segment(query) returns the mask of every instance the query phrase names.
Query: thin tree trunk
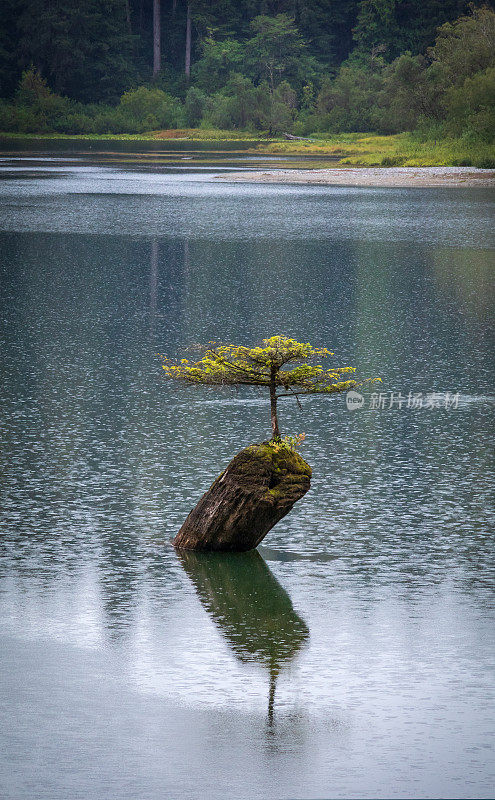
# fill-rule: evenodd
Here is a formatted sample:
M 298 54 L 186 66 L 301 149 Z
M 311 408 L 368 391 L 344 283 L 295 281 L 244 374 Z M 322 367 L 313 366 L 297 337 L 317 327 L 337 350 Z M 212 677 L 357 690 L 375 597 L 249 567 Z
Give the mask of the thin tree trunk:
M 187 4 L 186 31 L 185 58 L 185 74 L 188 80 L 190 76 L 191 58 L 191 4 L 189 1 Z
M 125 9 L 126 21 L 127 31 L 130 37 L 132 34 L 131 18 L 129 0 L 125 0 Z
M 177 9 L 177 0 L 173 0 L 172 7 L 172 14 L 174 17 Z
M 161 68 L 161 0 L 153 0 L 153 77 L 156 78 Z
M 277 409 L 277 405 L 276 386 L 275 380 L 276 368 L 272 368 L 271 372 L 270 393 L 271 414 L 272 436 L 272 440 L 277 440 L 281 438 L 279 429 L 278 424 Z

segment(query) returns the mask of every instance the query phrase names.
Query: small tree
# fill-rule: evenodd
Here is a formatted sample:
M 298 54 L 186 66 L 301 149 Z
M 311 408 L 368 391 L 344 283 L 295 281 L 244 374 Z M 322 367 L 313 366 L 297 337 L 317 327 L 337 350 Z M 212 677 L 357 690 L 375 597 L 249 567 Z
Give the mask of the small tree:
M 263 340 L 262 345 L 253 348 L 212 342 L 202 348 L 202 358 L 194 362 L 182 358 L 178 364 L 164 357 L 163 368 L 167 377 L 191 384 L 217 386 L 221 385 L 266 387 L 269 391 L 271 410 L 272 440 L 281 439 L 277 413 L 277 402 L 280 397 L 293 397 L 297 399 L 300 395 L 341 393 L 364 382 L 353 379 L 342 379 L 343 375 L 354 373 L 355 367 L 342 367 L 325 369 L 318 363 L 311 363 L 334 355 L 327 348 L 319 348 L 279 335 Z M 290 368 L 283 368 L 290 363 Z

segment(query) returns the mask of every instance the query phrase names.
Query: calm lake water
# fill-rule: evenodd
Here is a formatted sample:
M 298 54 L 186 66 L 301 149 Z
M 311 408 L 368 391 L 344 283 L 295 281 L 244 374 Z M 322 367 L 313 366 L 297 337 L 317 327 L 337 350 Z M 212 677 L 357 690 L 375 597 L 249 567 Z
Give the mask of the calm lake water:
M 490 798 L 494 787 L 493 464 L 491 446 L 495 409 L 493 362 L 493 191 L 475 189 L 393 189 L 235 184 L 216 179 L 223 169 L 287 166 L 287 160 L 263 159 L 221 144 L 99 144 L 46 143 L 6 145 L 0 162 L 1 320 L 1 528 L 0 611 L 2 795 L 7 800 L 117 800 L 297 798 Z M 182 388 L 163 381 L 159 353 L 178 356 L 191 344 L 217 339 L 250 344 L 279 332 L 335 350 L 335 364 L 356 364 L 363 376 L 382 376 L 383 404 L 366 389 L 362 408 L 348 412 L 344 397 L 305 399 L 302 410 L 286 399 L 280 411 L 283 433 L 307 432 L 303 454 L 315 471 L 311 492 L 267 536 L 258 552 L 232 556 L 176 555 L 169 542 L 200 495 L 239 449 L 270 434 L 269 406 L 263 394 Z M 421 395 L 422 407 L 408 407 L 408 394 Z M 389 407 L 392 390 L 407 399 Z

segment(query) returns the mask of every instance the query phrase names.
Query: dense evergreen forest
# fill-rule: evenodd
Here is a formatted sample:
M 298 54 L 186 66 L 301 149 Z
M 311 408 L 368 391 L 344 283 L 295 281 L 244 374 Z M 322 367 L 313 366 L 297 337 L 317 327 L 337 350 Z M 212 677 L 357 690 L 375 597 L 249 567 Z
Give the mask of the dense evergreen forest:
M 495 128 L 495 14 L 491 4 L 476 5 L 460 0 L 212 0 L 13 0 L 2 0 L 0 51 L 0 130 L 18 132 L 59 132 L 80 134 L 135 133 L 153 130 L 197 127 L 300 135 L 360 131 L 391 133 L 420 129 L 439 136 L 463 136 L 491 142 Z

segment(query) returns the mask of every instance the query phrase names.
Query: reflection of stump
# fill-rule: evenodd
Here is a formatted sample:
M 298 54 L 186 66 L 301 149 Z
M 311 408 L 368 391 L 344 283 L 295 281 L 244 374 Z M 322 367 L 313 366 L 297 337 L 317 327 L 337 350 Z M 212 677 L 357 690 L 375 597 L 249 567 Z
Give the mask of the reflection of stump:
M 182 551 L 179 556 L 185 571 L 194 584 L 202 604 L 211 616 L 240 661 L 259 663 L 268 670 L 270 678 L 268 705 L 268 716 L 270 723 L 273 718 L 276 680 L 281 668 L 289 664 L 310 638 L 308 627 L 295 611 L 289 596 L 273 575 L 258 551 L 244 554 L 217 554 Z
M 176 548 L 192 550 L 243 551 L 255 548 L 274 525 L 290 511 L 293 506 L 310 488 L 311 469 L 300 455 L 282 446 L 274 447 L 267 443 L 247 447 L 235 457 L 199 501 L 195 508 L 191 511 L 173 542 Z

